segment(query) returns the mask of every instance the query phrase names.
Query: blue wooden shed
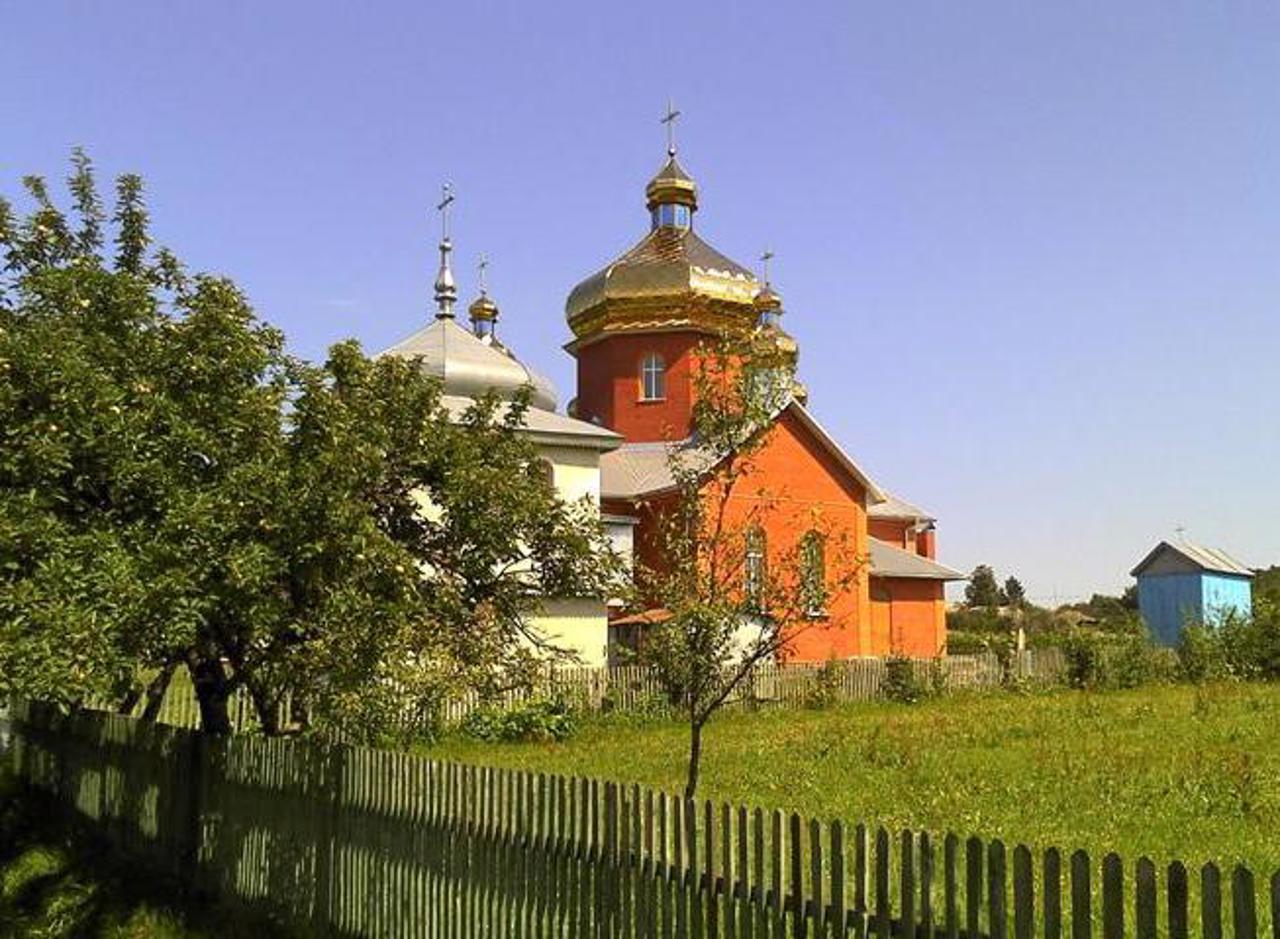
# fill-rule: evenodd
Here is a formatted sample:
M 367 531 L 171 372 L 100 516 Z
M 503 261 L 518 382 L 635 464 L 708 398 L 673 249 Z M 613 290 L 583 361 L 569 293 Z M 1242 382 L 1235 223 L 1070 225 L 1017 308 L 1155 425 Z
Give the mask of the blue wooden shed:
M 1141 614 L 1156 641 L 1170 647 L 1178 643 L 1183 626 L 1189 622 L 1216 626 L 1230 613 L 1247 616 L 1251 613 L 1252 571 L 1221 551 L 1183 541 L 1175 543 L 1161 541 L 1130 573 L 1137 579 L 1138 599 Z

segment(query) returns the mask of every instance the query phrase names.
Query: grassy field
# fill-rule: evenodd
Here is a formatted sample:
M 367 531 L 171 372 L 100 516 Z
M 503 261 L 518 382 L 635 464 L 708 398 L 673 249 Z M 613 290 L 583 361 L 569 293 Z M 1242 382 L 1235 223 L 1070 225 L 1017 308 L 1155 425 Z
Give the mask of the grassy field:
M 4 780 L 0 780 L 0 938 L 37 937 L 44 939 L 213 939 L 217 937 L 265 938 L 274 934 L 260 923 L 240 922 L 208 908 L 185 908 L 170 885 L 163 885 L 150 878 L 138 877 L 137 871 L 89 848 L 60 826 L 50 826 L 51 811 L 19 796 Z
M 1033 845 L 1117 851 L 1129 859 L 1245 862 L 1261 874 L 1280 867 L 1280 686 L 1215 685 L 1202 688 L 1161 686 L 1123 692 L 958 695 L 917 705 L 863 704 L 822 710 L 720 715 L 708 729 L 701 796 L 738 804 L 795 810 L 818 817 L 994 837 Z M 641 724 L 616 718 L 586 723 L 574 738 L 562 744 L 489 744 L 453 737 L 426 751 L 435 757 L 633 782 L 678 791 L 682 785 L 687 732 L 677 724 Z

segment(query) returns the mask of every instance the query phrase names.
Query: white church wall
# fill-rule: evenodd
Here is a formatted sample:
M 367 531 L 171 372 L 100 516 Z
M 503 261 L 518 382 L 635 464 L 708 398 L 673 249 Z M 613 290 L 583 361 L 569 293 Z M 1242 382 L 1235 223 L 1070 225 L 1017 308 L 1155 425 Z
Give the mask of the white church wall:
M 552 644 L 577 654 L 578 660 L 567 665 L 602 666 L 607 664 L 608 650 L 608 628 L 605 604 L 598 599 L 584 598 L 544 600 L 541 612 L 530 619 L 530 626 Z
M 586 497 L 598 506 L 600 498 L 599 452 L 589 449 L 547 445 L 539 445 L 539 453 L 552 464 L 555 486 L 562 500 L 571 503 Z

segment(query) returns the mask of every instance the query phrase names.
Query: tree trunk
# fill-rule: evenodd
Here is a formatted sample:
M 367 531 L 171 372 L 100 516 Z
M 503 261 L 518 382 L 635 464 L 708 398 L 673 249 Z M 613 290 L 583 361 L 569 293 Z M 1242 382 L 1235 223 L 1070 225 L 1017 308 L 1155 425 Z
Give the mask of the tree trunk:
M 152 723 L 157 722 L 164 699 L 177 664 L 170 662 L 163 666 L 159 672 L 147 687 L 145 694 L 145 705 L 140 718 L 144 721 Z
M 699 777 L 700 761 L 702 745 L 702 734 L 703 722 L 695 719 L 690 722 L 690 746 L 687 779 L 685 794 L 685 799 L 693 799 L 695 796 Z
M 188 663 L 199 706 L 202 730 L 208 734 L 219 736 L 231 735 L 232 731 L 228 708 L 228 702 L 232 690 L 221 660 L 215 657 L 204 657 Z
M 246 685 L 248 689 L 263 732 L 265 736 L 276 736 L 281 733 L 280 704 L 278 697 L 270 694 L 256 681 L 248 681 Z

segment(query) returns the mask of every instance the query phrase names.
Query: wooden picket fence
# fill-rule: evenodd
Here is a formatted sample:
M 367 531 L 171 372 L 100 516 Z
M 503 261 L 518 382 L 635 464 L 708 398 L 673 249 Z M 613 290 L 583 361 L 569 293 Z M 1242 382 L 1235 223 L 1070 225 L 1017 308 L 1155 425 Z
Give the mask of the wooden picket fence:
M 636 665 L 600 667 L 572 667 L 550 666 L 537 675 L 530 686 L 511 689 L 490 698 L 471 690 L 446 700 L 441 717 L 446 725 L 455 725 L 483 706 L 509 708 L 538 697 L 559 697 L 589 711 L 635 711 L 662 699 L 663 690 L 652 668 Z M 832 689 L 835 702 L 871 701 L 881 697 L 888 659 L 856 658 L 826 664 L 761 664 L 727 704 L 729 708 L 801 707 L 808 703 L 824 668 L 834 669 Z M 946 690 L 972 690 L 999 687 L 1007 676 L 995 654 L 948 656 L 937 661 L 915 660 L 911 663 L 918 681 L 927 684 L 932 680 L 931 669 L 942 668 Z M 1010 661 L 1009 673 L 1015 679 L 1046 684 L 1059 682 L 1065 666 L 1060 648 L 1025 650 Z M 180 727 L 199 728 L 200 718 L 194 690 L 181 672 L 162 702 L 158 722 Z M 233 697 L 229 708 L 232 725 L 237 731 L 256 729 L 257 719 L 249 695 L 241 688 Z M 407 714 L 405 723 L 410 730 L 420 718 Z M 110 710 L 109 702 L 99 702 L 99 709 Z M 140 713 L 143 705 L 139 702 L 134 713 Z
M 190 886 L 224 904 L 266 914 L 304 933 L 356 937 L 705 937 L 834 937 L 936 939 L 1089 939 L 1280 936 L 1280 872 L 1259 883 L 1248 869 L 1123 860 L 970 838 L 884 830 L 702 800 L 688 801 L 638 786 L 433 761 L 412 755 L 310 741 L 251 737 L 210 738 L 192 731 L 90 712 L 67 715 L 20 700 L 11 707 L 8 770 L 95 823 L 123 852 L 182 874 Z

